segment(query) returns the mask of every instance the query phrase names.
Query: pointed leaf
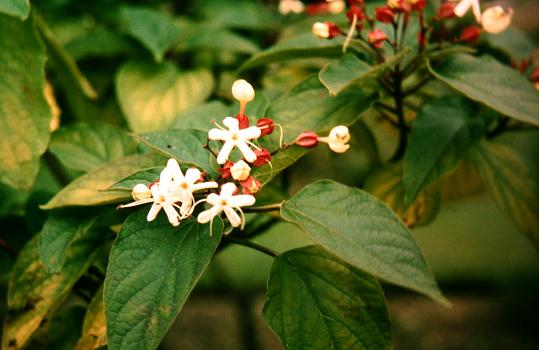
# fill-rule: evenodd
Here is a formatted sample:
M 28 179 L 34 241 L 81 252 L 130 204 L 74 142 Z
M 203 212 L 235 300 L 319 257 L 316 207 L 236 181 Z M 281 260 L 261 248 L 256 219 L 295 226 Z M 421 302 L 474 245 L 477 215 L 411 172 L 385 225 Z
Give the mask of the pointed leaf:
M 282 218 L 299 226 L 316 242 L 351 265 L 388 282 L 420 292 L 441 303 L 448 303 L 441 294 L 423 256 L 410 231 L 385 204 L 364 191 L 327 180 L 322 180 L 309 185 L 284 203 L 281 209 Z
M 124 224 L 112 249 L 105 284 L 104 295 L 108 345 L 110 350 L 131 349 L 146 349 L 151 350 L 157 347 L 209 263 L 220 241 L 223 225 L 220 219 L 214 220 L 212 235 L 209 231 L 209 225 L 200 225 L 194 220 L 183 221 L 179 227 L 172 227 L 162 213 L 155 222 L 146 222 L 147 210 L 141 210 L 129 217 Z
M 504 65 L 493 58 L 488 56 L 475 57 L 467 54 L 460 54 L 447 57 L 440 65 L 433 66 L 429 64 L 429 68 L 434 76 L 471 99 L 486 105 L 503 114 L 516 119 L 539 126 L 539 115 L 536 111 L 539 107 L 539 93 L 525 77 L 516 70 Z
M 29 0 L 0 0 L 0 13 L 8 15 L 17 17 L 21 20 L 25 20 L 28 18 L 30 11 L 30 5 Z
M 286 252 L 276 258 L 272 266 L 264 310 L 264 317 L 271 327 L 279 336 L 286 349 L 321 349 L 350 350 L 391 349 L 390 323 L 382 290 L 377 281 L 373 277 L 341 260 L 317 246 L 309 246 Z

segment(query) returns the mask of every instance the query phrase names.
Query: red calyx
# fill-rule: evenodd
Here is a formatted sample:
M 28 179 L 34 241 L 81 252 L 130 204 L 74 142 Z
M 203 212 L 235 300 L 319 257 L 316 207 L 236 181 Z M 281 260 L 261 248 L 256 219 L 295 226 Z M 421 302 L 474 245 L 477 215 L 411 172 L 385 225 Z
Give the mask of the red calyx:
M 460 35 L 459 40 L 468 43 L 472 44 L 476 42 L 479 38 L 481 33 L 481 29 L 475 25 L 471 25 L 463 29 Z
M 438 9 L 437 14 L 437 18 L 438 20 L 445 19 L 450 19 L 455 17 L 456 15 L 455 16 L 454 10 L 457 4 L 457 2 L 451 2 L 447 1 L 449 2 L 444 2 Z
M 376 18 L 379 22 L 386 23 L 393 23 L 394 21 L 394 13 L 390 8 L 386 6 L 387 7 L 380 7 L 376 8 L 375 12 Z
M 341 32 L 341 30 L 339 26 L 332 22 L 326 22 L 326 23 L 328 26 L 329 31 L 329 35 L 328 39 L 330 39 L 334 38 L 340 34 Z
M 539 82 L 539 66 L 532 71 L 532 72 L 530 76 L 530 80 L 535 83 Z
M 150 189 L 155 185 L 159 184 L 159 180 L 157 180 L 153 182 L 147 187 Z
M 231 167 L 235 164 L 232 162 L 228 161 L 219 169 L 221 176 L 222 179 L 225 179 L 231 176 Z
M 254 152 L 257 157 L 257 159 L 251 164 L 255 166 L 255 167 L 259 167 L 267 163 L 271 160 L 271 156 L 270 152 L 267 149 L 264 148 L 260 149 L 255 149 Z
M 425 8 L 427 4 L 426 5 L 426 0 L 416 0 L 416 1 L 412 3 L 411 7 L 413 11 L 421 11 Z
M 350 23 L 354 22 L 353 21 L 353 17 L 356 16 L 358 21 L 364 20 L 365 16 L 363 9 L 353 4 L 347 12 L 346 15 Z
M 295 141 L 295 144 L 299 146 L 307 148 L 311 148 L 317 146 L 318 142 L 318 135 L 314 132 L 304 132 L 298 136 Z
M 273 120 L 269 118 L 260 118 L 257 122 L 257 127 L 260 128 L 261 132 L 261 136 L 263 136 L 271 134 L 274 130 L 275 126 Z
M 381 30 L 379 29 L 375 29 L 368 34 L 368 41 L 373 47 L 378 48 L 382 48 L 385 40 L 387 39 L 387 35 Z
M 261 184 L 258 180 L 251 176 L 249 176 L 246 180 L 240 183 L 240 184 L 242 188 L 242 193 L 245 194 L 249 194 L 256 193 L 260 190 Z
M 239 122 L 239 129 L 244 129 L 249 127 L 249 120 L 247 116 L 245 114 L 241 113 L 236 116 L 236 118 Z

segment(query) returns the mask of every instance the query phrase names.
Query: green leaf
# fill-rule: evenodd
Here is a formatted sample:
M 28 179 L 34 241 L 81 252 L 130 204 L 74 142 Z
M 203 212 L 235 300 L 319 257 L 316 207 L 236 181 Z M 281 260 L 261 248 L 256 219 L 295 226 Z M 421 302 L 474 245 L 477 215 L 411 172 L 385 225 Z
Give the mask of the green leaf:
M 174 129 L 165 131 L 144 134 L 140 136 L 140 141 L 151 148 L 167 157 L 171 157 L 176 159 L 181 163 L 185 163 L 194 165 L 209 173 L 215 173 L 211 160 L 213 156 L 204 146 L 207 141 L 207 132 L 185 129 Z
M 86 312 L 84 319 L 82 331 L 82 336 L 77 343 L 74 350 L 92 350 L 107 346 L 105 311 L 104 313 L 103 290 L 103 286 L 101 286 L 91 301 Z
M 189 109 L 177 115 L 174 121 L 171 125 L 171 128 L 184 129 L 196 129 L 207 133 L 213 126 L 211 123 L 212 120 L 221 121 L 218 119 L 228 116 L 229 107 L 220 101 L 212 101 Z
M 136 152 L 137 148 L 136 142 L 133 139 L 127 132 L 114 126 L 102 123 L 78 123 L 67 127 L 63 127 L 53 134 L 50 146 L 50 150 L 60 161 L 67 168 L 86 172 L 93 170 L 113 160 Z
M 302 157 L 309 152 L 309 149 L 304 148 L 294 145 L 279 152 L 272 156 L 271 165 L 266 165 L 256 168 L 252 169 L 252 174 L 256 179 L 262 183 L 266 183 L 282 171 L 295 163 Z
M 18 19 L 0 15 L 0 32 L 4 39 L 0 40 L 0 64 L 2 68 L 0 88 L 0 155 L 0 181 L 18 189 L 29 189 L 35 181 L 39 168 L 39 158 L 46 150 L 50 135 L 49 125 L 52 115 L 44 96 L 45 81 L 44 76 L 45 54 L 43 46 L 37 36 L 32 19 L 22 22 Z
M 107 333 L 109 349 L 153 349 L 157 347 L 209 263 L 220 241 L 223 225 L 221 220 L 214 220 L 212 236 L 209 231 L 209 225 L 200 225 L 194 220 L 185 220 L 177 227 L 172 227 L 161 214 L 155 222 L 147 222 L 145 209 L 131 215 L 124 224 L 112 249 L 104 289 L 105 312 L 107 321 Z
M 101 167 L 78 178 L 66 186 L 59 192 L 47 203 L 40 208 L 45 209 L 51 209 L 68 206 L 91 206 L 107 204 L 130 199 L 132 196 L 124 191 L 104 191 L 120 180 L 140 169 L 154 166 L 164 161 L 163 158 L 154 154 L 137 154 L 114 160 Z
M 537 154 L 532 154 L 523 150 L 531 148 L 531 144 L 526 144 L 520 149 L 505 140 L 495 140 L 479 142 L 472 150 L 470 156 L 486 186 L 499 208 L 515 222 L 516 226 L 532 240 L 539 247 L 539 169 L 537 165 Z M 538 133 L 534 133 L 536 141 Z
M 383 63 L 373 66 L 361 60 L 354 54 L 347 54 L 341 57 L 338 61 L 328 64 L 320 71 L 319 76 L 320 80 L 332 95 L 337 95 L 344 90 L 353 86 L 360 87 L 369 87 L 372 85 L 377 86 L 376 79 L 381 75 L 389 68 L 400 62 L 411 50 L 403 50 L 398 54 L 389 58 Z
M 20 349 L 26 344 L 32 335 L 40 326 L 42 322 L 56 306 L 60 304 L 68 295 L 75 283 L 82 275 L 94 260 L 101 252 L 100 246 L 104 241 L 98 237 L 92 236 L 93 232 L 89 235 L 82 235 L 68 247 L 64 267 L 58 274 L 49 274 L 43 266 L 39 256 L 39 235 L 34 237 L 19 254 L 11 275 L 8 294 L 9 317 L 5 320 L 2 341 L 2 349 Z
M 365 191 L 370 193 L 388 205 L 409 228 L 425 225 L 431 222 L 437 215 L 440 205 L 440 194 L 437 186 L 428 186 L 421 192 L 411 204 L 405 205 L 404 196 L 404 189 L 402 181 L 403 167 L 403 162 L 391 163 L 377 170 L 367 178 L 363 187 Z
M 403 176 L 404 196 L 405 207 L 411 204 L 425 187 L 441 176 L 456 168 L 459 162 L 464 156 L 469 148 L 485 134 L 487 121 L 482 115 L 477 115 L 477 109 L 464 98 L 456 96 L 444 96 L 427 104 L 421 109 L 417 118 L 412 125 L 408 146 L 405 151 Z
M 382 290 L 376 279 L 341 260 L 317 246 L 309 246 L 286 252 L 276 258 L 273 264 L 268 285 L 268 290 L 263 312 L 264 317 L 271 327 L 279 336 L 286 349 L 336 349 L 350 350 L 355 349 L 391 349 L 390 323 Z
M 279 42 L 270 48 L 257 54 L 252 57 L 241 66 L 239 70 L 242 71 L 270 63 L 296 59 L 302 59 L 316 57 L 339 57 L 342 53 L 342 46 L 343 40 L 337 38 L 330 40 L 318 39 L 311 33 L 304 33 Z
M 8 15 L 17 17 L 21 20 L 25 20 L 28 18 L 30 11 L 30 5 L 29 0 L 0 0 L 0 13 Z
M 180 31 L 173 19 L 168 16 L 164 13 L 148 7 L 131 5 L 121 7 L 119 14 L 119 19 L 126 33 L 127 33 L 140 42 L 151 52 L 155 61 L 160 62 L 162 61 L 165 53 L 177 43 L 181 40 Z
M 511 27 L 501 33 L 493 34 L 485 33 L 484 37 L 490 45 L 503 51 L 511 57 L 515 58 L 524 59 L 528 58 L 537 47 L 533 39 L 525 32 L 512 25 Z
M 476 57 L 464 54 L 460 54 L 449 57 L 439 65 L 435 66 L 429 65 L 429 69 L 434 76 L 471 99 L 486 105 L 503 114 L 516 119 L 539 126 L 539 115 L 537 111 L 539 104 L 539 93 L 525 77 L 516 70 L 502 64 L 491 57 L 487 56 Z
M 35 339 L 26 347 L 29 349 L 43 349 L 66 350 L 73 350 L 74 347 L 80 335 L 85 309 L 81 306 L 71 306 L 73 307 L 62 308 L 57 312 L 54 313 L 51 320 L 47 319 L 40 328 L 36 335 Z
M 351 265 L 388 282 L 420 292 L 441 303 L 448 303 L 441 294 L 422 254 L 409 230 L 386 205 L 364 191 L 327 180 L 322 180 L 309 185 L 284 203 L 281 209 L 282 218 L 299 226 L 316 242 Z
M 189 30 L 189 33 L 183 33 L 184 39 L 177 45 L 176 50 L 181 51 L 207 49 L 221 52 L 225 51 L 251 55 L 259 51 L 260 49 L 258 45 L 252 41 L 226 29 L 218 28 L 209 28 L 209 25 L 213 25 L 213 23 L 204 23 L 200 24 L 190 23 L 186 29 Z
M 131 42 L 130 38 L 126 37 L 120 33 L 103 28 L 93 28 L 87 32 L 69 41 L 65 46 L 65 50 L 76 60 L 80 60 L 89 57 L 107 57 L 125 55 L 125 56 L 132 55 L 136 52 L 135 45 Z
M 259 2 L 240 0 L 232 1 L 220 0 L 201 2 L 203 15 L 207 19 L 210 26 L 217 27 L 226 27 L 253 30 L 268 30 L 275 29 L 277 24 L 275 14 L 265 6 Z
M 200 70 L 184 72 L 179 72 L 175 66 L 169 63 L 155 64 L 132 61 L 121 67 L 116 76 L 116 91 L 120 105 L 132 129 L 137 133 L 167 129 L 177 114 L 201 103 L 211 94 L 214 85 L 213 78 L 210 72 L 205 70 Z
M 113 190 L 122 190 L 131 192 L 134 186 L 140 183 L 148 185 L 158 180 L 161 172 L 165 167 L 154 167 L 152 168 L 144 169 L 136 172 L 126 177 L 113 185 L 108 189 Z

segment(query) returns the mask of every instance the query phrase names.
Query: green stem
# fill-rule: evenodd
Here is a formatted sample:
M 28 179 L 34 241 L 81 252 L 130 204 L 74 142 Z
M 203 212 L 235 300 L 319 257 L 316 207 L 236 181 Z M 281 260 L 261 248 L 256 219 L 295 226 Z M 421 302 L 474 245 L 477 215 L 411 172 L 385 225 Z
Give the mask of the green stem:
M 279 254 L 273 250 L 267 247 L 260 245 L 249 240 L 233 237 L 228 236 L 224 238 L 226 241 L 240 245 L 246 246 L 261 252 L 274 258 L 278 256 L 279 256 Z
M 261 212 L 276 211 L 280 210 L 282 206 L 282 202 L 280 203 L 276 203 L 268 205 L 256 207 L 247 207 L 243 208 L 243 211 L 246 212 Z

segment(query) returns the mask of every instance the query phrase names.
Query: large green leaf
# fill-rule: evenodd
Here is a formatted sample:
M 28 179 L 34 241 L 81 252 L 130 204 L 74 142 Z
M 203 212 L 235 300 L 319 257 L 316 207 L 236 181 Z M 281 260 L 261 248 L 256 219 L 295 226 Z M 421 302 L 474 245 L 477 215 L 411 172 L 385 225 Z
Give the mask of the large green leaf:
M 455 168 L 471 146 L 484 135 L 488 120 L 481 115 L 477 115 L 477 109 L 462 97 L 444 96 L 427 104 L 421 109 L 417 118 L 412 125 L 408 146 L 405 151 L 403 176 L 404 200 L 406 206 L 413 202 L 425 187 L 441 176 Z
M 129 217 L 124 224 L 112 249 L 105 284 L 104 295 L 108 345 L 110 350 L 129 349 L 155 349 L 170 326 L 209 263 L 220 241 L 223 225 L 222 220 L 215 220 L 213 224 L 213 233 L 209 233 L 209 225 L 200 225 L 194 220 L 187 220 L 181 223 L 179 227 L 172 227 L 162 214 L 155 222 L 147 223 L 146 218 L 146 210 L 141 210 Z
M 411 50 L 403 50 L 398 54 L 389 58 L 383 63 L 372 66 L 364 61 L 360 60 L 355 54 L 347 54 L 343 56 L 337 61 L 329 64 L 322 69 L 319 74 L 319 79 L 332 95 L 337 95 L 346 89 L 352 86 L 367 87 L 371 87 L 372 83 L 376 84 L 376 79 L 388 69 L 400 62 Z
M 39 170 L 39 158 L 45 152 L 49 139 L 49 123 L 52 116 L 44 96 L 45 81 L 44 76 L 45 55 L 43 46 L 36 34 L 32 19 L 22 22 L 16 18 L 0 15 L 0 32 L 3 38 L 0 42 L 0 65 L 2 70 L 0 82 L 0 156 L 0 181 L 17 188 L 27 189 L 32 186 Z
M 214 120 L 219 122 L 227 116 L 229 116 L 229 107 L 220 101 L 210 101 L 208 103 L 191 108 L 177 115 L 174 121 L 171 125 L 171 128 L 186 129 L 196 129 L 204 132 L 208 132 L 214 126 L 210 123 Z
M 539 126 L 539 115 L 537 111 L 539 107 L 539 93 L 525 77 L 516 70 L 502 64 L 489 56 L 475 57 L 464 53 L 447 57 L 440 65 L 433 66 L 429 64 L 429 69 L 436 77 L 470 98 L 484 104 L 497 111 L 510 117 Z
M 245 70 L 270 63 L 284 61 L 294 59 L 301 59 L 313 57 L 339 57 L 342 53 L 342 47 L 343 41 L 339 38 L 330 40 L 318 39 L 311 33 L 305 33 L 284 40 L 276 44 L 270 48 L 257 54 L 252 57 L 241 66 L 240 70 Z
M 144 144 L 161 153 L 165 156 L 177 159 L 179 162 L 194 165 L 209 173 L 214 173 L 211 159 L 215 157 L 204 147 L 207 142 L 207 132 L 185 129 L 172 129 L 172 130 L 150 133 L 141 135 L 140 139 Z
M 49 148 L 52 153 L 68 168 L 83 171 L 91 171 L 113 160 L 136 152 L 137 147 L 136 143 L 133 139 L 126 131 L 111 125 L 100 123 L 94 123 L 90 124 L 82 123 L 78 123 L 60 129 L 53 134 Z
M 180 43 L 176 46 L 175 50 L 181 51 L 206 49 L 213 50 L 220 52 L 233 52 L 252 55 L 260 50 L 258 45 L 252 41 L 231 31 L 221 28 L 213 28 L 209 27 L 214 23 L 195 23 L 191 22 L 186 24 L 187 33 L 183 32 L 182 35 L 183 38 Z
M 527 59 L 537 47 L 533 39 L 525 32 L 515 26 L 512 26 L 503 32 L 495 34 L 485 33 L 484 37 L 490 45 L 503 51 L 511 57 L 521 59 Z
M 166 129 L 175 118 L 177 114 L 204 101 L 211 93 L 214 85 L 211 73 L 205 70 L 181 72 L 173 65 L 169 63 L 156 64 L 131 61 L 121 67 L 116 76 L 116 91 L 120 105 L 132 129 L 138 133 Z
M 181 40 L 181 36 L 180 30 L 176 25 L 175 21 L 164 13 L 148 7 L 140 6 L 126 5 L 121 8 L 119 12 L 119 19 L 125 31 L 130 35 L 139 41 L 150 51 L 157 62 L 161 62 L 167 50 L 171 48 Z
M 30 5 L 29 0 L 0 0 L 0 13 L 18 17 L 22 20 L 26 20 L 28 18 L 30 11 Z
M 19 254 L 11 275 L 8 293 L 8 305 L 10 312 L 8 317 L 5 321 L 2 342 L 2 349 L 20 349 L 26 344 L 34 332 L 39 329 L 42 322 L 53 309 L 64 300 L 71 290 L 75 283 L 82 275 L 93 261 L 101 252 L 100 246 L 104 241 L 100 237 L 96 237 L 92 231 L 82 235 L 67 248 L 64 268 L 58 274 L 49 274 L 44 267 L 39 255 L 39 236 L 34 237 Z
M 90 206 L 107 204 L 130 199 L 130 194 L 125 191 L 104 191 L 120 180 L 143 168 L 148 168 L 164 162 L 163 158 L 154 154 L 137 154 L 114 160 L 101 167 L 78 178 L 66 186 L 52 198 L 49 202 L 42 206 L 43 209 L 50 209 L 68 206 Z
M 106 329 L 106 324 L 103 297 L 103 287 L 100 288 L 92 299 L 89 305 L 86 313 L 84 319 L 82 331 L 82 336 L 77 343 L 74 350 L 92 350 L 100 348 L 107 344 Z
M 446 299 L 441 294 L 422 254 L 409 230 L 385 204 L 364 191 L 327 180 L 322 180 L 309 185 L 284 203 L 281 209 L 282 218 L 298 225 L 315 241 L 331 252 L 356 267 L 388 282 L 420 292 L 442 303 L 446 303 Z
M 160 174 L 164 168 L 164 166 L 159 167 L 154 167 L 141 170 L 134 173 L 117 182 L 108 189 L 113 190 L 122 190 L 131 192 L 134 186 L 141 183 L 148 186 L 159 179 Z
M 539 169 L 537 161 L 537 143 L 526 144 L 521 149 L 504 139 L 478 143 L 472 150 L 470 155 L 484 182 L 499 208 L 512 219 L 520 230 L 529 236 L 536 246 L 539 246 Z M 525 149 L 533 148 L 534 153 Z M 533 134 L 537 141 L 537 133 Z
M 256 1 L 242 0 L 230 1 L 224 0 L 200 1 L 202 15 L 208 20 L 207 25 L 211 27 L 227 27 L 252 30 L 268 30 L 273 29 L 277 26 L 276 19 L 276 15 L 260 2 Z
M 349 350 L 358 349 L 391 349 L 390 323 L 382 290 L 375 278 L 335 257 L 317 246 L 309 246 L 286 252 L 276 258 L 272 266 L 264 310 L 264 317 L 271 327 L 279 336 L 286 349 L 321 349 Z

